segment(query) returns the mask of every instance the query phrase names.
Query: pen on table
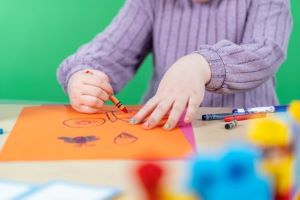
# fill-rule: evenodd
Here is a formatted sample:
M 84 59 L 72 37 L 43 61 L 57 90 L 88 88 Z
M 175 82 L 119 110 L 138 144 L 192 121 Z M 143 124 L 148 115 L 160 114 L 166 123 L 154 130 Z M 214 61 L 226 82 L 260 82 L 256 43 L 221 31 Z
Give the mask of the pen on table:
M 125 113 L 128 113 L 128 111 L 126 107 L 113 95 L 112 94 L 109 98 L 115 106 Z M 84 73 L 89 74 L 94 75 L 92 74 L 94 73 L 89 70 L 84 71 L 86 72 Z
M 234 120 L 230 122 L 225 124 L 225 129 L 229 129 L 227 130 L 232 129 L 238 125 L 238 121 L 236 120 Z
M 253 114 L 237 115 L 228 116 L 224 118 L 225 123 L 226 122 L 230 122 L 234 120 L 240 121 L 245 120 L 253 119 L 258 118 L 265 118 L 267 116 L 266 113 L 253 113 Z
M 280 106 L 273 106 L 263 107 L 247 108 L 241 108 L 233 109 L 232 113 L 245 113 L 243 114 L 252 113 L 260 113 L 264 112 L 268 113 L 281 112 L 286 112 L 288 108 L 288 105 L 282 105 Z
M 217 114 L 206 114 L 202 115 L 202 120 L 204 121 L 219 120 L 223 120 L 225 117 L 232 116 L 244 115 L 246 113 L 241 114 L 243 113 L 219 113 Z
M 223 117 L 230 116 L 233 114 L 231 113 L 221 113 L 219 114 L 206 114 L 202 115 L 202 119 L 203 121 L 218 120 L 222 120 L 225 118 Z

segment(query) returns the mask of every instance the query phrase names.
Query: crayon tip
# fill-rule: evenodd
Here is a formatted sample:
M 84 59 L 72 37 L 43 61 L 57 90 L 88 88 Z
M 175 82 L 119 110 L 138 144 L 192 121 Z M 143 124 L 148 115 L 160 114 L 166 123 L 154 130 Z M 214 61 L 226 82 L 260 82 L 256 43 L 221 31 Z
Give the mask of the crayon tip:
M 126 107 L 125 107 L 121 109 L 124 113 L 128 113 L 128 111 Z

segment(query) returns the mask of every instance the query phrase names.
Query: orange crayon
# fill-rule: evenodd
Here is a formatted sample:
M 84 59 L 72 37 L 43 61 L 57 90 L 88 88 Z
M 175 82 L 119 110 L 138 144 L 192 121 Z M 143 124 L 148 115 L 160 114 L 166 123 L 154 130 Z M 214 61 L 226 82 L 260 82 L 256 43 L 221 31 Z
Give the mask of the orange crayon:
M 126 107 L 114 96 L 113 95 L 109 97 L 109 98 L 117 108 L 118 108 L 125 113 L 128 113 L 128 111 Z M 92 74 L 94 73 L 89 70 L 84 71 L 86 72 L 84 73 L 89 74 L 94 75 Z
M 108 98 L 113 102 L 115 106 L 119 108 L 119 109 L 125 113 L 128 113 L 128 111 L 126 107 L 114 96 L 113 95 Z

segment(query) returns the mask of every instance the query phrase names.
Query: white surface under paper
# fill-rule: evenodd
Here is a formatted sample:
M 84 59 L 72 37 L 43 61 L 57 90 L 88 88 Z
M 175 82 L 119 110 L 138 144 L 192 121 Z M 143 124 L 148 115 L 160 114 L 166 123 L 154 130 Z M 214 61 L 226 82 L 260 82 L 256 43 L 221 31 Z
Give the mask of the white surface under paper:
M 13 183 L 13 182 L 0 181 L 0 199 L 3 200 L 11 200 L 27 192 L 32 188 L 30 185 L 24 184 Z
M 56 183 L 52 183 L 34 191 L 22 198 L 20 199 L 23 200 L 83 200 L 81 199 L 88 200 L 105 200 L 110 199 L 118 194 L 117 190 L 109 188 L 93 187 L 81 186 L 83 185 L 70 184 L 62 182 L 58 182 Z

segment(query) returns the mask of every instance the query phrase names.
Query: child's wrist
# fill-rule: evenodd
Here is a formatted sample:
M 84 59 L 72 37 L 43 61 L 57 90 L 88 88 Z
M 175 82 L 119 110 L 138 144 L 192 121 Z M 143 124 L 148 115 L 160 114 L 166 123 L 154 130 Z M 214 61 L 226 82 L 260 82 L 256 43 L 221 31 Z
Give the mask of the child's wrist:
M 210 82 L 211 78 L 211 69 L 209 63 L 207 61 L 201 54 L 197 53 L 194 53 L 190 54 L 191 58 L 195 61 L 197 66 L 199 66 L 201 69 L 201 74 L 203 79 L 205 83 L 206 84 Z

